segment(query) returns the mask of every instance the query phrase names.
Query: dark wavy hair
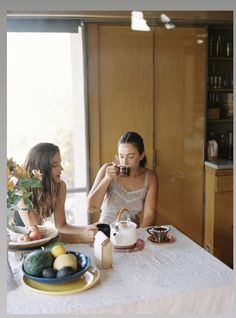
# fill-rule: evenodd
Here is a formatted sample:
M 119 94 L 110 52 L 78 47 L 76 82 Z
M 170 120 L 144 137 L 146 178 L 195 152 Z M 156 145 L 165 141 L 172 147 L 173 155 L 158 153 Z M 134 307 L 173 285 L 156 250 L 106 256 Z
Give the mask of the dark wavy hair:
M 125 132 L 120 138 L 118 142 L 118 146 L 121 144 L 125 143 L 129 143 L 133 145 L 138 151 L 140 155 L 142 155 L 144 151 L 144 144 L 143 139 L 138 133 L 134 132 Z M 140 159 L 140 166 L 143 167 L 144 167 L 147 162 L 147 159 L 145 155 L 144 157 L 141 161 Z
M 42 181 L 43 189 L 31 189 L 32 193 L 32 200 L 34 207 L 39 213 L 42 220 L 50 216 L 53 212 L 55 207 L 56 199 L 60 184 L 55 184 L 52 178 L 51 173 L 53 158 L 56 153 L 60 152 L 59 147 L 51 143 L 40 143 L 32 147 L 29 152 L 24 163 L 25 169 L 31 174 L 33 169 L 40 170 L 42 177 Z

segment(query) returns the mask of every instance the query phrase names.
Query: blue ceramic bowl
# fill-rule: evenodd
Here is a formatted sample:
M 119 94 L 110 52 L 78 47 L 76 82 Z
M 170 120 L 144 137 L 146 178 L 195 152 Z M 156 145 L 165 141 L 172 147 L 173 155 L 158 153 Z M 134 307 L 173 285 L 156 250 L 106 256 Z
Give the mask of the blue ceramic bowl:
M 47 278 L 35 276 L 30 275 L 25 272 L 23 264 L 22 266 L 22 270 L 25 276 L 30 279 L 41 283 L 53 284 L 57 284 L 66 283 L 77 279 L 83 275 L 89 268 L 91 264 L 91 259 L 87 256 L 84 254 L 79 252 L 69 251 L 68 253 L 74 254 L 77 258 L 78 266 L 78 270 L 75 274 L 63 277 L 55 278 Z

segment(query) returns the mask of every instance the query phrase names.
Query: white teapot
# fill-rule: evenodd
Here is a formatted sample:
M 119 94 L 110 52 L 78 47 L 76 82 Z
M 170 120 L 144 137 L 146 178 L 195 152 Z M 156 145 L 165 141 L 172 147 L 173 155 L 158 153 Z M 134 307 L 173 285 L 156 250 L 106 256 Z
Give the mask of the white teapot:
M 127 220 L 120 220 L 121 216 L 126 210 L 129 214 L 129 212 L 127 209 L 123 208 L 124 209 L 119 210 L 116 215 L 116 221 L 110 224 L 111 232 L 110 239 L 114 247 L 119 248 L 127 248 L 132 246 L 136 243 L 137 239 L 136 230 L 137 224 L 133 222 L 128 218 Z

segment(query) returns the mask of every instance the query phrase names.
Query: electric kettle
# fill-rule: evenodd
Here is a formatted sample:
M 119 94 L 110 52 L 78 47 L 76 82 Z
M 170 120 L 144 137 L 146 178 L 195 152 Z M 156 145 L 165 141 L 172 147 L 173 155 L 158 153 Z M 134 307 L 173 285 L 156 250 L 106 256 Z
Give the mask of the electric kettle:
M 218 158 L 218 144 L 216 140 L 209 140 L 207 144 L 207 160 L 210 160 L 208 161 L 214 160 Z

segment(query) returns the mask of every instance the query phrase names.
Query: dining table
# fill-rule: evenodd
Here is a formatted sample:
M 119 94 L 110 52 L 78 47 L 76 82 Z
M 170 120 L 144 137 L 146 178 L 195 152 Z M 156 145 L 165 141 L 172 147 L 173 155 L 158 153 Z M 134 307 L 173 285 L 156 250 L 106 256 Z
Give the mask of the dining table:
M 84 253 L 91 259 L 91 268 L 97 272 L 96 282 L 87 288 L 73 292 L 61 293 L 58 285 L 58 292 L 50 293 L 46 291 L 32 288 L 24 282 L 24 274 L 22 270 L 22 252 L 8 251 L 8 258 L 17 287 L 7 292 L 7 314 L 33 315 L 37 314 L 56 315 L 67 315 L 82 314 L 87 315 L 142 314 L 230 314 L 233 310 L 233 293 L 234 289 L 233 282 L 233 270 L 173 226 L 168 224 L 170 229 L 169 234 L 169 240 L 159 243 L 152 241 L 146 228 L 137 228 L 137 237 L 139 241 L 144 243 L 142 249 L 112 249 L 112 267 L 107 269 L 99 269 L 95 261 L 93 244 L 65 244 L 66 250 Z

